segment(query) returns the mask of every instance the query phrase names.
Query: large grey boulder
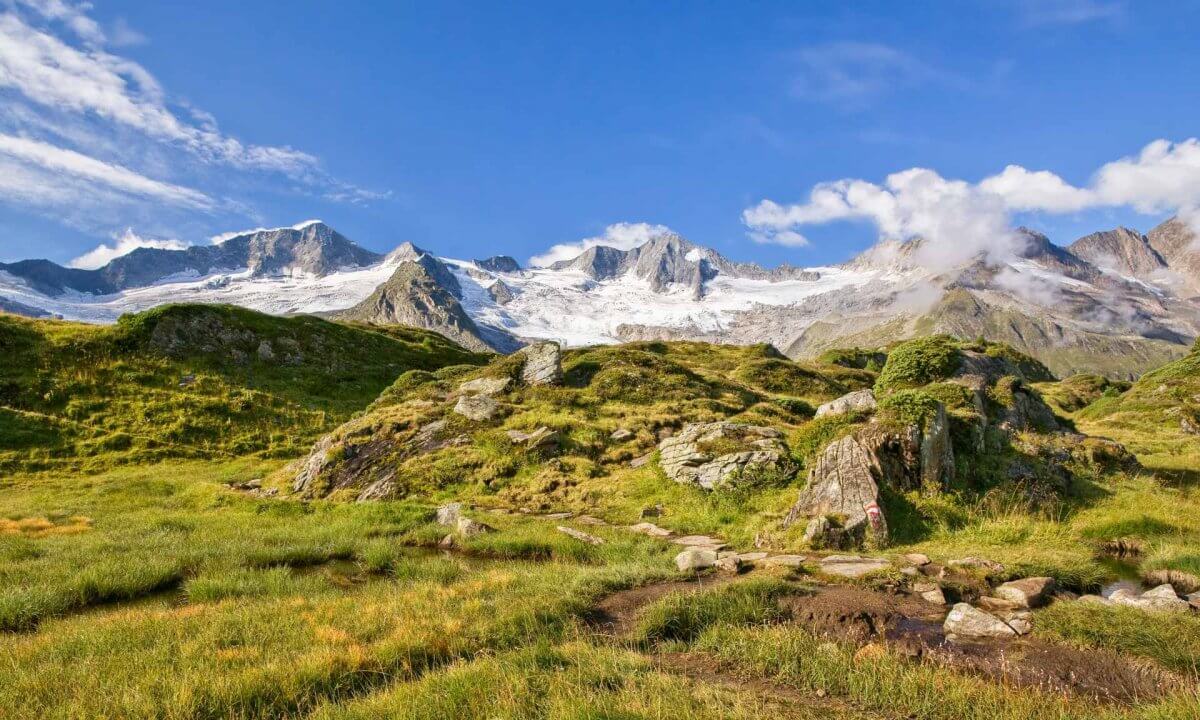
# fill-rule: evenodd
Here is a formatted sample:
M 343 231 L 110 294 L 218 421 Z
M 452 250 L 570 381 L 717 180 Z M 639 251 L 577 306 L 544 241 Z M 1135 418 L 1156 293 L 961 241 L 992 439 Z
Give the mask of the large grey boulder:
M 944 622 L 943 628 L 946 634 L 967 637 L 978 637 L 1009 638 L 1017 635 L 1017 631 L 999 618 L 986 612 L 973 607 L 966 603 L 958 603 L 951 610 Z
M 667 477 L 682 484 L 691 484 L 711 490 L 730 482 L 749 471 L 771 469 L 784 469 L 788 455 L 781 433 L 773 428 L 728 422 L 690 423 L 678 433 L 661 441 L 659 445 L 660 464 Z M 717 448 L 727 448 L 731 445 L 740 445 L 746 449 L 736 452 L 720 452 Z
M 453 409 L 455 413 L 476 421 L 486 421 L 495 418 L 500 412 L 500 405 L 495 399 L 485 396 L 465 396 L 460 397 Z
M 1119 589 L 1110 595 L 1109 600 L 1116 604 L 1152 611 L 1173 612 L 1189 611 L 1190 607 L 1188 601 L 1180 598 L 1170 584 L 1163 584 L 1139 595 L 1124 589 Z
M 698 571 L 714 567 L 719 559 L 717 551 L 704 548 L 689 548 L 679 553 L 675 558 L 676 567 L 681 571 Z
M 525 357 L 525 363 L 522 370 L 522 381 L 528 386 L 553 385 L 560 385 L 562 380 L 561 350 L 558 344 L 553 342 L 543 342 L 525 347 L 520 351 Z
M 1030 577 L 1003 583 L 995 589 L 995 596 L 1013 603 L 1022 608 L 1036 608 L 1047 603 L 1055 588 L 1055 583 L 1052 577 Z
M 869 389 L 864 389 L 849 393 L 819 406 L 816 411 L 815 417 L 831 416 L 855 412 L 873 412 L 878 408 L 873 391 Z

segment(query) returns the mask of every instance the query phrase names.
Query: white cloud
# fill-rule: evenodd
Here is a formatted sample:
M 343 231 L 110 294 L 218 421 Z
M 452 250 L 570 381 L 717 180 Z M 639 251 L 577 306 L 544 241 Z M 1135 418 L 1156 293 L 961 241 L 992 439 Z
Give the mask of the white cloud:
M 798 71 L 792 85 L 792 93 L 798 98 L 852 108 L 861 107 L 879 95 L 932 80 L 957 82 L 953 77 L 898 49 L 883 44 L 862 42 L 837 42 L 802 49 L 797 54 Z
M 0 155 L 27 166 L 33 166 L 49 172 L 49 181 L 33 183 L 26 191 L 32 193 L 43 191 L 51 198 L 57 191 L 56 177 L 68 176 L 85 184 L 99 187 L 101 191 L 116 191 L 123 194 L 148 198 L 180 206 L 202 209 L 211 208 L 214 203 L 208 196 L 196 190 L 148 178 L 124 167 L 107 163 L 71 150 L 24 138 L 0 134 Z
M 808 226 L 843 220 L 863 219 L 874 223 L 883 238 L 897 240 L 923 238 L 921 261 L 952 265 L 981 254 L 998 260 L 1020 249 L 1021 239 L 1011 229 L 1010 217 L 1013 212 L 1067 213 L 1102 207 L 1129 207 L 1143 214 L 1175 212 L 1200 233 L 1200 141 L 1194 138 L 1177 143 L 1157 139 L 1136 155 L 1102 165 L 1086 187 L 1075 187 L 1050 171 L 1033 171 L 1014 165 L 977 183 L 945 178 L 930 169 L 914 168 L 889 175 L 882 185 L 859 179 L 845 179 L 816 185 L 805 202 L 783 205 L 767 199 L 742 212 L 752 241 L 794 245 L 791 235 Z
M 560 261 L 573 259 L 591 247 L 608 246 L 623 250 L 628 250 L 646 243 L 655 237 L 672 232 L 669 228 L 663 225 L 643 223 L 616 223 L 606 227 L 603 235 L 586 238 L 576 242 L 559 244 L 553 246 L 545 252 L 530 258 L 528 264 L 537 267 L 544 267 Z
M 96 269 L 102 267 L 115 258 L 125 255 L 139 248 L 151 248 L 177 250 L 185 249 L 187 245 L 180 241 L 172 239 L 152 239 L 138 236 L 131 228 L 127 228 L 121 235 L 114 237 L 111 245 L 103 243 L 91 250 L 75 258 L 68 263 L 70 267 L 85 269 Z
M 142 45 L 148 42 L 146 36 L 131 26 L 125 18 L 117 18 L 110 28 L 108 35 L 108 40 L 110 44 L 116 47 L 125 47 Z
M 0 15 L 0 86 L 15 90 L 34 102 L 50 108 L 97 116 L 142 132 L 156 139 L 177 143 L 208 161 L 227 163 L 236 167 L 277 171 L 301 177 L 317 165 L 316 157 L 287 147 L 245 145 L 235 138 L 222 134 L 212 124 L 192 125 L 183 121 L 166 106 L 165 93 L 154 77 L 139 64 L 92 46 L 77 48 L 42 30 L 28 25 L 16 14 Z
M 1028 26 L 1074 25 L 1098 21 L 1115 21 L 1123 18 L 1126 11 L 1126 3 L 1119 0 L 1021 0 L 1018 7 L 1023 22 Z

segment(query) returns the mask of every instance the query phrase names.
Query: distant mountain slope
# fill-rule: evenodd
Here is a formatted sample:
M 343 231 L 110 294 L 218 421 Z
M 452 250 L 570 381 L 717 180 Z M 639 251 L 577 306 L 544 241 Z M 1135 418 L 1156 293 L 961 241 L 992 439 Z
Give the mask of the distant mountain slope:
M 0 315 L 0 470 L 58 467 L 63 462 L 98 470 L 114 463 L 169 457 L 218 457 L 257 454 L 284 456 L 295 454 L 317 435 L 362 409 L 401 374 L 410 370 L 435 371 L 448 365 L 477 364 L 485 359 L 431 332 L 405 328 L 375 328 L 331 322 L 312 317 L 280 318 L 230 306 L 176 304 L 125 317 L 117 325 L 101 326 Z
M 1127 228 L 1121 227 L 1113 230 L 1094 233 L 1078 239 L 1068 247 L 1073 254 L 1101 268 L 1109 268 L 1128 276 L 1139 278 L 1148 278 L 1166 269 L 1168 265 L 1146 236 Z
M 398 265 L 390 278 L 376 288 L 365 300 L 346 310 L 337 312 L 332 315 L 340 319 L 379 324 L 396 324 L 433 330 L 472 350 L 483 352 L 494 350 L 511 351 L 520 346 L 520 342 L 503 332 L 479 327 L 464 310 L 459 300 L 461 288 L 453 273 L 441 262 L 429 254 L 422 254 L 416 259 L 403 261 Z
M 1021 248 L 1005 260 L 982 255 L 951 265 L 920 240 L 883 241 L 841 266 L 802 269 L 785 265 L 772 269 L 734 261 L 669 232 L 631 249 L 597 246 L 549 267 L 524 268 L 507 255 L 472 261 L 440 258 L 407 242 L 385 256 L 363 250 L 321 223 L 240 234 L 219 245 L 187 251 L 140 250 L 97 271 L 74 271 L 36 260 L 0 267 L 0 296 L 34 310 L 100 322 L 166 302 L 232 303 L 276 314 L 318 313 L 377 323 L 398 323 L 437 330 L 472 348 L 506 352 L 531 339 L 553 339 L 569 346 L 656 339 L 687 339 L 736 344 L 770 343 L 800 357 L 838 346 L 884 344 L 923 333 L 940 332 L 1005 341 L 1033 355 L 1061 373 L 1092 372 L 1127 378 L 1183 354 L 1200 330 L 1200 262 L 1187 226 L 1171 220 L 1144 236 L 1123 228 L 1087 236 L 1065 248 L 1040 233 L 1020 228 Z
M 324 223 L 313 221 L 293 227 L 252 231 L 231 237 L 218 244 L 175 250 L 152 248 L 139 248 L 110 262 L 96 271 L 65 268 L 46 260 L 30 260 L 7 264 L 0 263 L 0 271 L 27 282 L 37 292 L 54 297 L 70 291 L 81 293 L 108 294 L 131 288 L 142 287 L 175 275 L 205 276 L 218 271 L 232 272 L 244 269 L 252 277 L 275 275 L 303 275 L 322 276 L 343 268 L 367 266 L 379 262 L 381 256 L 358 246 Z
M 1178 274 L 1183 280 L 1191 296 L 1200 295 L 1200 241 L 1194 231 L 1178 218 L 1171 218 L 1153 229 L 1147 235 L 1149 243 L 1168 263 L 1170 270 Z

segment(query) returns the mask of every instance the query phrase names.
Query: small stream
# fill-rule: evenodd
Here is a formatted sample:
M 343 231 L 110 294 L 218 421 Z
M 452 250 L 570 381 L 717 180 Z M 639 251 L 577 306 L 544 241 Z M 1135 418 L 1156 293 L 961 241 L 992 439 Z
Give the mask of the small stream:
M 1117 590 L 1124 589 L 1135 594 L 1139 594 L 1144 590 L 1139 564 L 1135 559 L 1129 558 L 1102 557 L 1098 559 L 1100 564 L 1110 571 L 1112 579 L 1104 583 L 1101 588 L 1100 593 L 1103 597 L 1108 598 Z

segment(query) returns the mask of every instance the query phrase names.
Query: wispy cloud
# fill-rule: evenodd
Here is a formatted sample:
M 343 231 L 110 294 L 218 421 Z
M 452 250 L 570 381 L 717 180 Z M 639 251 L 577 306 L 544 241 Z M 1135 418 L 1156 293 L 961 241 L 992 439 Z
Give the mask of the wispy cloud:
M 179 250 L 185 249 L 188 245 L 181 241 L 173 239 L 157 239 L 142 237 L 136 234 L 131 228 L 127 228 L 124 232 L 113 238 L 112 244 L 104 243 L 70 261 L 68 266 L 83 269 L 94 269 L 102 267 L 114 259 L 127 254 L 139 248 L 149 248 Z
M 669 227 L 657 224 L 621 222 L 607 226 L 602 235 L 585 238 L 576 242 L 556 244 L 543 253 L 529 258 L 529 266 L 544 267 L 560 261 L 573 259 L 588 249 L 597 246 L 606 246 L 626 250 L 645 244 L 655 237 L 672 232 Z
M 792 95 L 800 99 L 852 109 L 865 107 L 881 96 L 930 82 L 961 84 L 960 79 L 927 63 L 904 51 L 884 44 L 865 42 L 838 42 L 802 48 L 796 55 L 797 70 L 791 86 Z
M 45 213 L 77 227 L 100 231 L 126 207 L 139 201 L 202 212 L 253 213 L 244 199 L 221 197 L 234 192 L 228 188 L 250 185 L 287 193 L 298 192 L 336 202 L 362 204 L 389 198 L 390 192 L 365 189 L 330 175 L 315 155 L 289 146 L 246 143 L 221 129 L 213 115 L 180 101 L 174 101 L 149 70 L 114 49 L 147 41 L 122 19 L 104 28 L 89 15 L 90 3 L 61 0 L 0 0 L 0 151 L 0 164 L 10 172 L 0 182 L 0 199 Z M 79 212 L 80 205 L 103 210 L 90 215 Z
M 922 262 L 951 265 L 982 254 L 995 258 L 1007 257 L 1020 248 L 1022 241 L 1012 230 L 1011 215 L 1015 212 L 1058 214 L 1090 209 L 1126 207 L 1145 214 L 1175 212 L 1200 233 L 1200 141 L 1194 138 L 1175 143 L 1156 139 L 1134 155 L 1103 164 L 1085 186 L 1074 186 L 1052 172 L 1010 165 L 1001 172 L 977 182 L 945 178 L 931 169 L 913 168 L 891 174 L 880 184 L 860 179 L 845 179 L 817 184 L 803 203 L 782 204 L 766 199 L 742 213 L 752 241 L 794 245 L 803 228 L 846 220 L 867 220 L 878 228 L 881 238 L 903 240 L 919 237 L 924 241 Z
M 1027 26 L 1035 27 L 1057 25 L 1075 25 L 1096 22 L 1113 22 L 1123 20 L 1127 10 L 1127 4 L 1121 0 L 1019 0 L 1017 6 L 1021 20 Z

